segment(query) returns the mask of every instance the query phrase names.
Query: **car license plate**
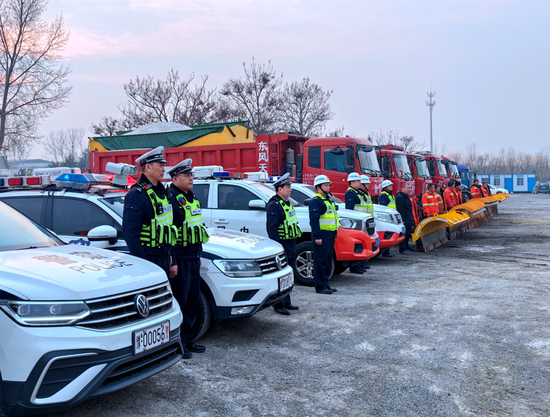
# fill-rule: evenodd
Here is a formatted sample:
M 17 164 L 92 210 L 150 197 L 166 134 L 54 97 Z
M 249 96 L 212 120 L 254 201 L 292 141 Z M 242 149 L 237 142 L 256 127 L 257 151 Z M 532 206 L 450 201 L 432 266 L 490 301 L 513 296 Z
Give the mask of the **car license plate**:
M 161 345 L 169 342 L 170 338 L 170 322 L 167 321 L 160 324 L 144 329 L 133 332 L 134 354 L 137 354 Z
M 376 240 L 376 247 L 380 246 L 379 245 L 379 237 L 377 237 Z
M 406 232 L 406 228 L 404 225 L 402 228 L 402 233 L 405 234 Z
M 288 274 L 283 277 L 279 278 L 279 291 L 282 292 L 292 287 L 293 285 L 293 276 L 292 274 Z

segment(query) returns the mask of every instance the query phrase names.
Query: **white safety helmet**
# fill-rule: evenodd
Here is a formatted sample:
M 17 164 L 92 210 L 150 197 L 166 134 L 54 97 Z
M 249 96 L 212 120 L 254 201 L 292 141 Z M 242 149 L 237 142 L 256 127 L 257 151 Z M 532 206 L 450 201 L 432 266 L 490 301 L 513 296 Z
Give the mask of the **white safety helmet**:
M 384 180 L 382 183 L 382 188 L 386 188 L 388 186 L 393 185 L 392 181 L 390 180 Z
M 359 180 L 361 179 L 360 175 L 357 172 L 353 172 L 349 174 L 347 180 L 348 182 L 353 181 Z
M 361 183 L 364 184 L 370 184 L 370 178 L 366 175 L 361 175 Z
M 329 183 L 331 186 L 332 184 L 329 179 L 326 175 L 319 175 L 315 177 L 314 182 L 314 186 L 320 185 L 325 183 Z

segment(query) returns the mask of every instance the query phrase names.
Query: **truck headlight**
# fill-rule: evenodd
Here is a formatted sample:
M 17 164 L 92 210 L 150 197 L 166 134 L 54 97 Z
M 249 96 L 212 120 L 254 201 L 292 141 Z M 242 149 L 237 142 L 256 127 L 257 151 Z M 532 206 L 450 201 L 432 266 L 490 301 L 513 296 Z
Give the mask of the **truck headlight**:
M 83 302 L 60 302 L 52 301 L 44 302 L 22 301 L 9 301 L 4 304 L 0 303 L 0 307 L 8 314 L 19 323 L 26 326 L 52 326 L 71 325 L 76 323 L 91 314 L 89 307 Z
M 356 229 L 361 230 L 362 228 L 362 221 L 358 221 L 349 218 L 343 217 L 344 218 L 339 218 L 339 226 L 346 229 Z
M 389 223 L 393 223 L 393 221 L 391 217 L 388 213 L 384 213 L 374 212 L 374 215 L 375 219 L 380 220 L 378 221 Z
M 225 260 L 214 260 L 213 262 L 220 271 L 224 274 L 230 277 L 238 278 L 257 277 L 262 276 L 262 272 L 260 266 L 257 261 L 253 260 Z

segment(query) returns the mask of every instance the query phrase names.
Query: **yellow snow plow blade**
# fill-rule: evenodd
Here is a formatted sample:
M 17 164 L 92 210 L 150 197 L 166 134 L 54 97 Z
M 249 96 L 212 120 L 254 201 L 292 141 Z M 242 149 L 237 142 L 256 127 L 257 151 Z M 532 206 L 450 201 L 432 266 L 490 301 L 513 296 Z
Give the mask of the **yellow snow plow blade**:
M 466 202 L 451 209 L 451 213 L 453 211 L 467 215 L 469 217 L 468 224 L 468 229 L 484 224 L 488 221 L 486 214 L 486 210 L 485 205 L 480 199 L 474 199 Z
M 469 216 L 459 212 L 451 212 L 427 218 L 421 221 L 418 225 L 412 237 L 413 241 L 421 240 L 426 252 L 434 249 L 446 243 L 449 239 L 453 239 L 458 235 L 468 230 L 468 222 Z

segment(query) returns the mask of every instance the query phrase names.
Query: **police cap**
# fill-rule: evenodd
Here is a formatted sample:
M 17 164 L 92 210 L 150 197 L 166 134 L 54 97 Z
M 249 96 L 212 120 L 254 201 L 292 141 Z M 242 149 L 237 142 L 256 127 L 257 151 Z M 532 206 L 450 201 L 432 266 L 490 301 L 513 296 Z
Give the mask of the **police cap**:
M 280 187 L 291 184 L 290 175 L 289 173 L 286 173 L 274 182 L 273 185 L 276 190 Z
M 192 159 L 188 158 L 179 163 L 168 171 L 168 174 L 172 177 L 182 173 L 191 173 L 192 169 L 191 165 L 192 163 Z
M 148 163 L 156 162 L 160 162 L 164 163 L 168 162 L 164 159 L 163 153 L 164 153 L 164 146 L 160 146 L 144 154 L 138 158 L 137 157 L 136 162 L 143 166 Z

